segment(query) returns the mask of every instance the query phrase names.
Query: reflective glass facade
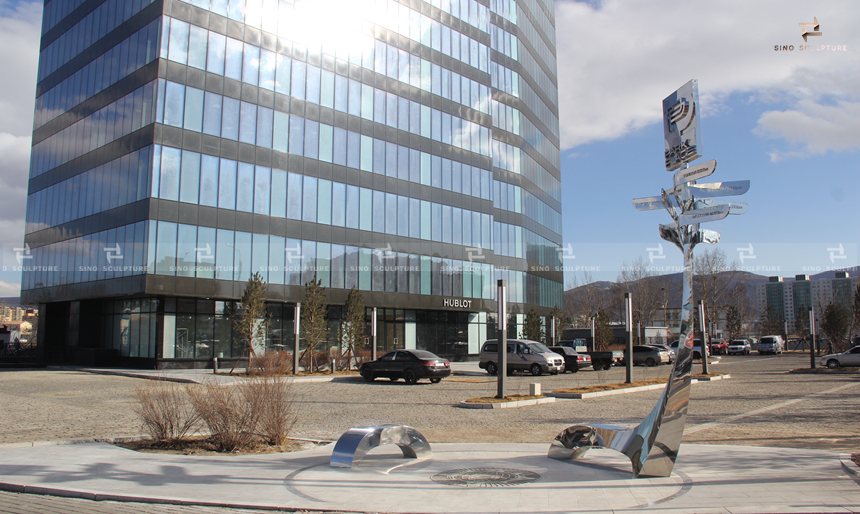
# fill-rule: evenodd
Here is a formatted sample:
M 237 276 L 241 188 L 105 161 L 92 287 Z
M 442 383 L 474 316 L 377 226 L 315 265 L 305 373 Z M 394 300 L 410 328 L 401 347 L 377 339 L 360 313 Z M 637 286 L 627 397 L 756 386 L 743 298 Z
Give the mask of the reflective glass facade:
M 391 313 L 392 334 L 381 346 L 425 348 L 446 355 L 474 354 L 492 325 L 497 279 L 508 280 L 508 302 L 520 318 L 533 307 L 541 316 L 562 303 L 560 167 L 554 21 L 551 0 L 159 0 L 108 1 L 47 0 L 44 12 L 26 228 L 29 263 L 21 281 L 24 300 L 47 305 L 60 325 L 70 327 L 61 346 L 114 349 L 123 357 L 164 361 L 235 354 L 227 328 L 218 329 L 224 306 L 238 298 L 249 275 L 260 271 L 269 284 L 271 308 L 283 313 L 267 344 L 278 346 L 293 305 L 303 297 L 303 285 L 316 275 L 328 289 L 333 321 L 352 286 L 364 292 L 366 305 Z

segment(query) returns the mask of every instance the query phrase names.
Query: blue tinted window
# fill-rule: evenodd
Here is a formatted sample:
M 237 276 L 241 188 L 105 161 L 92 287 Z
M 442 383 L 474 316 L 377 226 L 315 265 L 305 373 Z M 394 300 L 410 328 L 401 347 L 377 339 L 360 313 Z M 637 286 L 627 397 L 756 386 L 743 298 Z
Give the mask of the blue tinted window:
M 247 163 L 239 163 L 238 168 L 236 196 L 236 211 L 252 212 L 254 187 L 254 166 Z

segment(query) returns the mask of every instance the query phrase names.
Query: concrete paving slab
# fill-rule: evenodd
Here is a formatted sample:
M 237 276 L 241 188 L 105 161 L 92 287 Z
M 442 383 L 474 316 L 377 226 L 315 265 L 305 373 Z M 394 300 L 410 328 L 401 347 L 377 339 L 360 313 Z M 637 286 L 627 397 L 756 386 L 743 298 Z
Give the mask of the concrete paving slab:
M 560 461 L 546 458 L 548 443 L 518 444 L 432 443 L 433 457 L 422 460 L 404 459 L 396 445 L 373 449 L 358 465 L 346 470 L 329 467 L 332 444 L 296 453 L 256 455 L 196 456 L 141 453 L 101 443 L 75 445 L 0 449 L 0 489 L 106 500 L 240 507 L 387 512 L 501 513 L 532 512 L 615 512 L 653 510 L 679 512 L 860 512 L 860 486 L 842 467 L 839 453 L 814 450 L 684 444 L 672 477 L 633 479 L 628 458 L 608 450 L 591 450 L 582 461 Z

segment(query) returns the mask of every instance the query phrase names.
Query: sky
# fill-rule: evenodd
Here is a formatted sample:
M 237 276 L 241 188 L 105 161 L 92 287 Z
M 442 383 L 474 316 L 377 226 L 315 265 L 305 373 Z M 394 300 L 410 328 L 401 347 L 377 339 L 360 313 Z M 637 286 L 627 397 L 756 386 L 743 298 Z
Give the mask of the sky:
M 707 181 L 751 180 L 749 193 L 732 199 L 750 203 L 748 213 L 704 225 L 723 234 L 717 247 L 742 269 L 762 275 L 814 274 L 859 265 L 860 221 L 857 211 L 860 199 L 860 32 L 860 11 L 852 1 L 724 0 L 717 2 L 678 2 L 674 0 L 555 1 L 562 166 L 563 263 L 566 287 L 590 280 L 616 280 L 624 267 L 641 260 L 657 274 L 681 271 L 681 251 L 659 238 L 658 225 L 672 220 L 665 211 L 635 211 L 631 199 L 658 195 L 673 182 L 663 163 L 662 100 L 691 79 L 698 80 L 701 112 L 700 133 L 701 162 L 717 159 L 717 169 Z M 0 0 L 0 70 L 0 192 L 0 296 L 18 296 L 21 284 L 15 248 L 22 248 L 42 2 Z M 800 25 L 818 19 L 820 35 L 802 38 Z M 699 245 L 696 252 L 714 249 Z

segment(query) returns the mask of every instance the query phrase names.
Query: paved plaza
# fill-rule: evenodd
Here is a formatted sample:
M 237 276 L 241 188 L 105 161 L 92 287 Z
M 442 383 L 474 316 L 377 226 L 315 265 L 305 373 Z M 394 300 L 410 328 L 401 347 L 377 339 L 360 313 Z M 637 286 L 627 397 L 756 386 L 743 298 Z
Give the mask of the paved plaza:
M 0 502 L 11 512 L 82 511 L 125 512 L 222 512 L 222 507 L 274 507 L 328 511 L 394 512 L 555 512 L 639 510 L 710 512 L 860 511 L 860 485 L 847 454 L 860 450 L 860 415 L 856 408 L 860 374 L 814 375 L 786 373 L 789 369 L 808 366 L 807 355 L 726 357 L 712 369 L 732 374 L 730 380 L 693 385 L 685 440 L 672 478 L 633 480 L 625 457 L 609 451 L 589 451 L 587 464 L 547 460 L 545 451 L 557 433 L 573 423 L 636 424 L 651 410 L 660 390 L 585 400 L 559 400 L 553 404 L 501 410 L 466 410 L 454 406 L 463 399 L 495 394 L 496 382 L 471 363 L 454 363 L 458 374 L 436 385 L 423 382 L 413 386 L 381 380 L 368 384 L 353 378 L 292 384 L 299 421 L 294 436 L 332 441 L 350 427 L 384 424 L 408 424 L 423 433 L 433 445 L 433 459 L 417 462 L 394 458 L 390 448 L 376 449 L 360 467 L 347 471 L 328 468 L 331 445 L 293 454 L 200 457 L 138 453 L 104 444 L 55 445 L 51 442 L 81 439 L 141 436 L 141 429 L 133 411 L 132 393 L 142 379 L 72 370 L 43 369 L 0 372 L 0 408 L 5 416 L 0 428 L 0 478 L 6 489 L 77 495 L 84 499 L 1 493 Z M 430 479 L 434 474 L 475 467 L 515 469 L 536 472 L 541 478 L 535 483 L 479 490 L 440 484 Z M 509 393 L 527 393 L 529 383 L 540 382 L 545 390 L 624 381 L 623 367 L 605 371 L 539 377 L 515 376 L 509 380 Z M 670 367 L 634 368 L 635 380 L 667 375 Z M 194 506 L 162 506 L 137 502 L 114 504 L 109 500 L 192 502 Z M 199 372 L 172 372 L 173 378 L 199 380 L 210 374 Z

